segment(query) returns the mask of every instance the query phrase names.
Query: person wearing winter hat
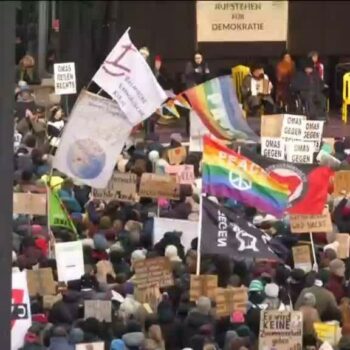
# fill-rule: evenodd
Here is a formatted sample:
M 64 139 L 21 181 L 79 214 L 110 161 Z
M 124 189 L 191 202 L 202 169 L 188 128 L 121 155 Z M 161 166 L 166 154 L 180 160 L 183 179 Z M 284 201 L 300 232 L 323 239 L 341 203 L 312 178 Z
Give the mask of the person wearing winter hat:
M 84 342 L 84 332 L 79 328 L 72 328 L 70 331 L 69 336 L 68 336 L 70 344 L 76 345 Z
M 143 347 L 145 341 L 145 337 L 143 333 L 142 334 L 142 329 L 141 325 L 137 322 L 133 320 L 132 320 L 127 323 L 126 329 L 126 333 L 123 335 L 122 339 L 124 342 L 128 350 L 141 350 Z
M 302 301 L 302 305 L 299 309 L 299 311 L 301 311 L 303 315 L 303 334 L 306 335 L 304 334 L 317 335 L 315 334 L 314 323 L 316 322 L 320 322 L 320 317 L 316 308 L 315 307 L 316 303 L 316 299 L 314 295 L 311 293 L 305 293 Z
M 131 265 L 133 266 L 136 262 L 145 260 L 146 259 L 146 255 L 145 251 L 140 249 L 137 249 L 132 252 L 130 262 L 131 260 Z
M 277 284 L 273 283 L 267 283 L 264 290 L 266 297 L 266 298 L 263 303 L 265 305 L 267 310 L 276 310 L 283 311 L 285 310 L 285 306 L 279 299 L 279 288 Z
M 340 303 L 341 299 L 346 296 L 346 293 L 344 285 L 345 267 L 345 265 L 343 261 L 339 259 L 335 259 L 331 261 L 329 266 L 330 270 L 330 276 L 328 281 L 326 285 L 326 289 L 330 291 L 335 297 L 338 303 Z
M 289 293 L 292 303 L 295 304 L 301 292 L 305 286 L 305 273 L 304 269 L 296 268 L 291 271 L 290 276 L 287 281 L 289 286 Z
M 68 340 L 66 330 L 62 327 L 57 326 L 53 330 L 52 336 L 50 339 L 50 345 L 48 350 L 74 350 L 75 346 L 74 345 L 69 343 Z
M 110 350 L 126 350 L 125 344 L 123 340 L 119 339 L 116 339 L 112 340 L 110 347 Z
M 165 250 L 165 258 L 166 256 L 169 260 L 172 266 L 173 271 L 176 270 L 177 267 L 182 264 L 182 260 L 181 259 L 178 255 L 178 251 L 176 246 L 172 245 L 168 245 Z

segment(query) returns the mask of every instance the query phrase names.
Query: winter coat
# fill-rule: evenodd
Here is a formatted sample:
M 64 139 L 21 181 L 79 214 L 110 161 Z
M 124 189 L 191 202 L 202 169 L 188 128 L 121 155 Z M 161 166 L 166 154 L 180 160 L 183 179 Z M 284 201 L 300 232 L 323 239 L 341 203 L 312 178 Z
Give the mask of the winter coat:
M 141 332 L 133 332 L 131 333 L 127 333 L 123 335 L 122 340 L 124 341 L 127 350 L 138 350 L 142 349 L 143 345 L 145 341 L 145 337 L 143 333 Z
M 303 315 L 303 334 L 312 335 L 314 335 L 315 332 L 314 327 L 314 322 L 320 322 L 320 318 L 317 310 L 313 307 L 305 305 L 304 305 L 299 308 L 299 311 L 301 311 Z
M 59 324 L 71 324 L 80 317 L 80 305 L 81 297 L 79 292 L 73 291 L 68 291 L 65 295 L 64 293 L 62 300 L 55 303 L 52 308 L 49 315 L 49 321 L 54 324 L 58 323 Z
M 206 315 L 197 311 L 198 310 L 194 310 L 190 312 L 185 321 L 185 337 L 186 346 L 189 346 L 190 339 L 195 335 L 200 333 L 199 332 L 200 328 L 204 325 L 208 325 L 209 324 L 214 326 L 214 318 L 210 315 Z
M 346 296 L 344 287 L 343 282 L 343 278 L 337 276 L 333 274 L 331 274 L 327 283 L 325 287 L 328 290 L 333 294 L 336 299 L 337 303 L 339 304 L 342 298 Z
M 75 346 L 69 343 L 67 338 L 65 337 L 52 337 L 50 340 L 50 345 L 48 349 L 49 350 L 74 350 L 75 348 Z

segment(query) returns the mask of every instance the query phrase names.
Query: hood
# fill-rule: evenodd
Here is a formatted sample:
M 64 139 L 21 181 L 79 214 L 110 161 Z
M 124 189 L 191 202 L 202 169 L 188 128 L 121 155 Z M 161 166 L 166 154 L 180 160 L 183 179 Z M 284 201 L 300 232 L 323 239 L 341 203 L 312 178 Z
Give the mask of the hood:
M 122 339 L 127 347 L 140 347 L 143 343 L 145 340 L 144 334 L 141 332 L 131 332 L 133 333 L 128 333 L 123 336 Z

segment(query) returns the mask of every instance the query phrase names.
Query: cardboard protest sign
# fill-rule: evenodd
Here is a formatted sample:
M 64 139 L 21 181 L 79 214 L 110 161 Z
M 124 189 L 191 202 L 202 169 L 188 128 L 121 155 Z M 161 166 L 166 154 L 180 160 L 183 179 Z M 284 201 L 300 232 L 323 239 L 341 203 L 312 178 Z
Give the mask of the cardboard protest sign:
M 193 184 L 195 180 L 194 171 L 194 166 L 191 164 L 186 164 L 182 165 L 168 165 L 165 169 L 166 173 L 169 175 L 176 176 L 177 178 L 178 183 L 183 184 L 188 184 L 192 185 Z
M 28 288 L 30 296 L 34 296 L 38 295 L 38 294 L 42 296 L 47 295 L 52 295 L 56 294 L 56 284 L 53 277 L 53 273 L 51 268 L 43 268 L 36 270 L 27 270 L 27 276 Z
M 143 173 L 141 177 L 139 196 L 142 197 L 158 198 L 161 197 L 171 199 L 179 199 L 179 185 L 177 182 L 175 177 L 167 175 L 159 175 L 152 173 Z
M 276 349 L 281 350 L 302 349 L 303 318 L 301 311 L 286 311 L 264 310 L 261 313 L 259 337 L 259 350 L 271 350 Z
M 84 318 L 86 319 L 92 317 L 93 317 L 102 322 L 104 321 L 107 322 L 111 322 L 112 320 L 112 305 L 110 300 L 85 300 L 84 303 Z
M 187 154 L 186 148 L 182 146 L 181 147 L 173 148 L 168 150 L 167 154 L 168 154 L 169 163 L 173 165 L 175 165 L 183 163 L 185 161 Z
M 143 304 L 148 304 L 152 311 L 152 313 L 157 311 L 158 304 L 159 304 L 162 298 L 159 288 L 159 283 L 154 283 L 156 284 L 149 284 L 148 286 L 138 287 L 135 289 L 134 294 L 136 300 Z
M 318 215 L 290 215 L 290 219 L 291 231 L 293 233 L 299 233 L 328 232 L 332 232 L 333 230 L 331 218 L 328 209 L 325 209 L 323 213 Z
M 192 240 L 198 236 L 198 221 L 180 220 L 176 219 L 164 218 L 155 217 L 153 223 L 153 244 L 158 243 L 163 237 L 166 232 L 173 231 L 182 232 L 180 239 L 182 244 L 186 251 L 191 248 L 191 244 Z
M 318 338 L 319 339 L 324 342 L 327 341 L 330 345 L 335 346 L 337 345 L 341 335 L 341 329 L 338 322 L 328 322 L 330 323 L 315 322 L 313 325 Z
M 165 257 L 158 257 L 136 262 L 134 266 L 135 273 L 133 281 L 136 286 L 140 288 L 153 284 L 158 284 L 160 288 L 168 287 L 173 285 L 174 283 L 170 261 Z
M 69 63 L 60 63 L 54 64 L 54 71 L 55 93 L 56 95 L 75 94 L 76 92 L 76 80 L 75 65 L 74 61 Z
M 343 192 L 341 191 L 345 191 L 345 193 L 350 193 L 350 171 L 338 171 L 335 173 L 334 184 L 334 195 L 339 195 Z
M 83 250 L 81 241 L 76 241 L 72 242 L 56 243 L 55 246 L 55 254 L 57 265 L 58 281 L 63 282 L 80 279 L 83 274 L 85 273 L 84 268 Z
M 39 215 L 43 216 L 47 215 L 47 197 L 46 193 L 13 193 L 13 213 L 18 214 Z
M 216 316 L 221 317 L 230 316 L 233 311 L 241 311 L 245 314 L 248 301 L 248 292 L 247 288 L 244 287 L 240 288 L 216 288 Z
M 274 115 L 263 115 L 261 119 L 261 137 L 272 138 L 278 137 L 277 138 L 281 137 L 282 127 L 284 116 L 283 114 L 278 114 Z
M 61 294 L 56 294 L 58 295 L 44 295 L 43 298 L 43 306 L 45 310 L 50 310 L 55 303 L 63 299 Z
M 104 189 L 93 189 L 93 196 L 94 198 L 108 202 L 112 200 L 117 200 L 123 202 L 133 202 L 137 201 L 137 192 L 136 188 L 137 184 L 137 175 L 132 173 L 124 173 L 114 172 L 106 188 Z
M 202 296 L 206 296 L 213 300 L 215 300 L 216 296 L 216 291 L 218 284 L 218 276 L 216 275 L 191 275 L 190 284 L 190 301 L 194 301 L 198 300 L 198 298 Z
M 96 342 L 94 343 L 90 343 L 76 344 L 75 349 L 76 350 L 103 350 L 105 349 L 105 345 L 104 342 Z
M 23 346 L 24 342 L 25 335 L 27 331 L 32 324 L 31 313 L 30 301 L 27 284 L 26 271 L 12 273 L 12 283 L 11 306 L 11 350 L 17 350 Z
M 283 138 L 261 137 L 261 154 L 265 157 L 274 159 L 283 160 L 285 159 L 285 146 Z
M 340 242 L 339 243 L 338 252 L 337 250 L 337 255 L 339 259 L 344 259 L 349 258 L 350 248 L 350 235 L 347 233 L 338 233 L 336 236 L 336 241 Z
M 314 145 L 312 142 L 296 141 L 289 141 L 287 142 L 286 143 L 286 155 L 287 161 L 292 163 L 299 164 L 312 164 L 313 162 Z
M 305 245 L 301 246 L 297 246 L 292 248 L 294 264 L 294 268 L 299 268 L 305 271 L 306 272 L 310 272 L 312 269 L 312 263 L 310 253 L 310 249 L 308 245 Z
M 314 145 L 314 152 L 318 152 L 320 149 L 321 142 L 323 131 L 324 125 L 324 121 L 319 121 L 305 120 L 302 122 L 303 128 L 303 135 L 302 139 L 306 142 L 312 142 Z
M 304 116 L 293 115 L 285 114 L 283 120 L 281 133 L 281 137 L 284 138 L 296 140 L 302 140 L 303 138 L 303 129 L 304 131 L 303 121 L 307 118 Z

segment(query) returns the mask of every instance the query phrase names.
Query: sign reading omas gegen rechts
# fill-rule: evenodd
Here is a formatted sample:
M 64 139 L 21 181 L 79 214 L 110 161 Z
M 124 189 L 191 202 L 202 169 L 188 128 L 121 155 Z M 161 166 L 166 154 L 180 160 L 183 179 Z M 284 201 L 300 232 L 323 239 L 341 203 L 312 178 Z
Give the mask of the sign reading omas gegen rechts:
M 288 15 L 288 1 L 197 1 L 196 9 L 197 21 L 197 42 L 245 42 L 268 41 L 286 41 L 287 37 Z
M 60 63 L 54 64 L 54 74 L 55 90 L 55 94 L 60 95 L 76 94 L 76 80 L 75 67 L 75 63 L 71 62 L 69 63 Z

